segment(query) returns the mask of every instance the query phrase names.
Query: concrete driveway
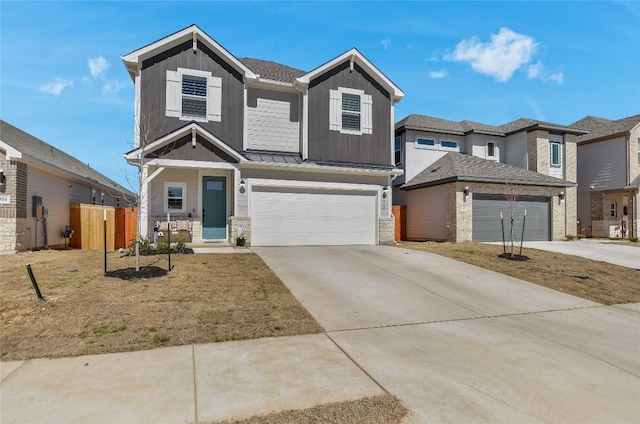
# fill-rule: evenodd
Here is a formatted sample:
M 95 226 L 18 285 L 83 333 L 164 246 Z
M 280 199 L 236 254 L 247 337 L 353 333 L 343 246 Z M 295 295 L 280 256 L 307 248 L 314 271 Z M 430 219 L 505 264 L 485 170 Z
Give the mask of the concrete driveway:
M 617 265 L 636 269 L 640 269 L 640 247 L 630 246 L 621 244 L 615 241 L 594 239 L 584 239 L 577 241 L 539 241 L 525 242 L 524 247 L 550 251 L 584 257 L 589 259 L 607 262 Z
M 638 423 L 640 419 L 640 304 L 608 307 L 445 258 L 425 253 L 383 246 L 254 248 L 325 329 L 329 337 L 373 380 L 385 390 L 399 397 L 411 411 L 407 421 L 417 423 L 442 422 L 594 422 Z

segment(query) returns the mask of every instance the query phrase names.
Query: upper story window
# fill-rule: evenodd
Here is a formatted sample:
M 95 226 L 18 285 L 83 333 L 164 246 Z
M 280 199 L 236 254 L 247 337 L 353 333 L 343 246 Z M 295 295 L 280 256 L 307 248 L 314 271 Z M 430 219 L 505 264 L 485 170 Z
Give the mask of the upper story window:
M 395 156 L 395 164 L 397 165 L 401 163 L 402 161 L 402 140 L 401 136 L 395 138 L 395 144 L 394 148 Z
M 206 118 L 207 88 L 207 78 L 188 75 L 183 75 L 182 80 L 182 114 L 185 116 L 190 116 L 202 118 Z
M 330 90 L 330 108 L 329 112 L 330 130 L 348 134 L 360 135 L 363 134 L 372 134 L 372 96 L 367 94 L 362 90 L 339 87 L 338 90 Z
M 613 217 L 617 217 L 617 203 L 613 202 L 610 205 L 610 216 Z
M 166 97 L 166 116 L 177 117 L 182 120 L 193 120 L 202 122 L 211 121 L 221 122 L 222 90 L 222 78 L 214 77 L 210 72 L 181 68 L 176 71 L 167 70 Z
M 551 142 L 550 145 L 550 165 L 556 167 L 560 167 L 561 165 L 561 144 L 557 142 Z
M 456 149 L 458 148 L 458 144 L 456 141 L 442 140 L 440 142 L 440 147 L 444 149 Z
M 180 182 L 164 182 L 164 212 L 178 213 L 182 213 L 186 212 L 186 183 Z
M 426 138 L 416 138 L 416 145 L 417 147 L 426 148 L 435 148 L 436 144 L 434 139 Z
M 493 142 L 488 142 L 487 145 L 487 157 L 495 157 L 495 143 Z
M 640 138 L 638 138 L 637 147 L 638 147 L 637 151 L 638 149 L 638 164 L 640 164 Z

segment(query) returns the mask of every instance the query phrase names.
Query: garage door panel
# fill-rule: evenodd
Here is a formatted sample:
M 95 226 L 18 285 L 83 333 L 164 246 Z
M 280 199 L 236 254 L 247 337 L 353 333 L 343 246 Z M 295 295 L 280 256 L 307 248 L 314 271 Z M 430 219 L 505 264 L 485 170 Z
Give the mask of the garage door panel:
M 251 207 L 252 227 L 252 245 L 257 246 L 282 245 L 330 245 L 353 244 L 375 244 L 376 224 L 376 196 L 372 193 L 337 191 L 271 188 L 256 188 L 252 193 Z
M 474 195 L 473 202 L 473 224 L 472 237 L 474 241 L 502 241 L 502 230 L 500 213 L 503 212 L 505 237 L 508 240 L 511 227 L 509 204 L 503 196 Z M 524 241 L 546 241 L 550 239 L 550 208 L 549 199 L 544 197 L 522 197 L 518 198 L 514 210 L 514 230 L 517 240 L 522 239 L 522 228 L 525 209 L 527 214 L 525 225 Z

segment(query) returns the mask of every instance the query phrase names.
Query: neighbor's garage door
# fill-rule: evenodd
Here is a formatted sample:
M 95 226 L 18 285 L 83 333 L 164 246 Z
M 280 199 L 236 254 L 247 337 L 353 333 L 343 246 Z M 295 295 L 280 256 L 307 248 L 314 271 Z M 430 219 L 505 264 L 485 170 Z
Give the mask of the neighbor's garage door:
M 365 192 L 333 190 L 318 190 L 263 187 L 254 187 L 251 196 L 251 242 L 253 246 L 321 245 L 375 244 L 377 227 L 376 218 L 376 192 Z
M 474 241 L 502 241 L 502 231 L 500 213 L 503 213 L 505 237 L 508 241 L 510 229 L 510 209 L 504 195 L 491 195 L 473 194 L 473 203 L 472 236 Z M 515 209 L 514 230 L 517 240 L 522 239 L 522 230 L 524 210 L 526 209 L 526 217 L 524 237 L 524 241 L 545 241 L 550 240 L 551 231 L 550 218 L 550 208 L 549 197 L 526 197 L 522 196 L 516 200 Z

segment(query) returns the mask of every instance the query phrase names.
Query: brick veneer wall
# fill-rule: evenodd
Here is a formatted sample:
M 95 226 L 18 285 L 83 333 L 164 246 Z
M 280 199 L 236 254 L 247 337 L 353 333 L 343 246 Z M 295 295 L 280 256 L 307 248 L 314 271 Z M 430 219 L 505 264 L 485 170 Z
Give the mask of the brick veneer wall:
M 0 166 L 5 174 L 6 180 L 4 184 L 0 184 L 0 194 L 8 196 L 10 200 L 8 204 L 0 204 L 0 251 L 14 251 L 19 249 L 22 245 L 20 232 L 18 226 L 22 227 L 18 221 L 27 217 L 27 165 L 12 160 L 6 161 L 6 151 L 0 148 Z

